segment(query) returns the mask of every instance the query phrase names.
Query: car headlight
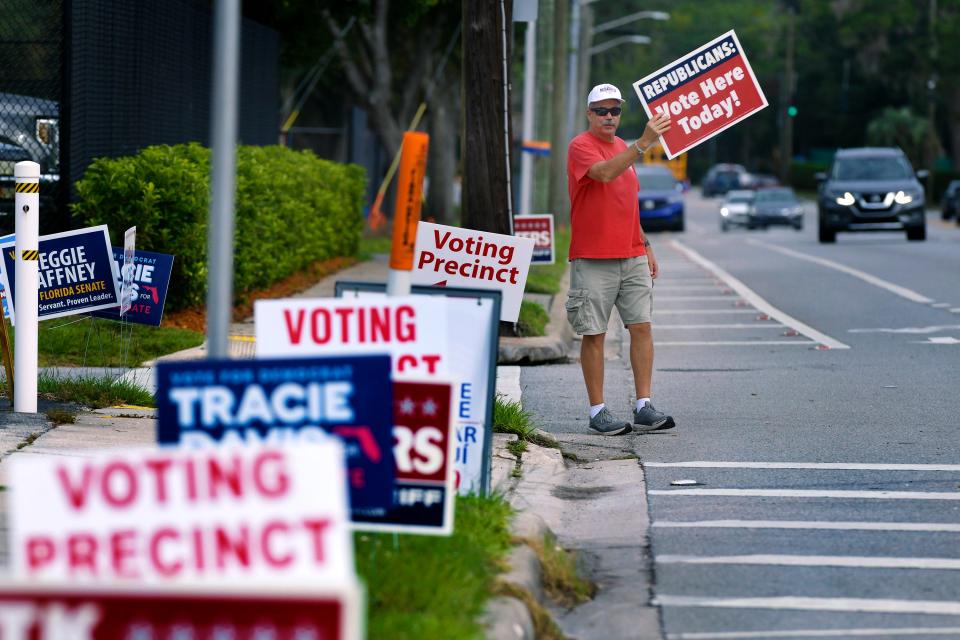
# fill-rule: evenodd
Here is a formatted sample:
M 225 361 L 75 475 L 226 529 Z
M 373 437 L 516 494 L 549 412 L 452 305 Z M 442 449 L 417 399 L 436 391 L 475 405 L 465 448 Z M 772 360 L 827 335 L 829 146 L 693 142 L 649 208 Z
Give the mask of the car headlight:
M 915 196 L 913 194 L 903 191 L 898 191 L 894 196 L 893 201 L 898 204 L 903 205 L 909 204 L 913 201 Z
M 803 208 L 801 207 L 794 207 L 790 212 L 791 215 L 795 216 L 799 216 L 803 214 Z
M 726 207 L 722 207 L 720 210 L 720 214 L 725 217 L 729 215 L 729 209 Z
M 837 197 L 835 201 L 838 205 L 845 206 L 850 206 L 855 203 L 855 199 L 852 193 L 848 192 L 844 192 L 841 196 Z

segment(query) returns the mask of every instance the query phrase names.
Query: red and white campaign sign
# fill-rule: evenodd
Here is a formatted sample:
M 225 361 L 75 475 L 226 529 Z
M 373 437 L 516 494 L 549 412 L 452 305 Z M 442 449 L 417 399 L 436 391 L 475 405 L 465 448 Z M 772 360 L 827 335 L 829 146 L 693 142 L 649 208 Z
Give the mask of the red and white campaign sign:
M 239 587 L 216 592 L 179 589 L 150 590 L 97 586 L 19 584 L 7 582 L 0 585 L 0 637 L 4 640 L 28 640 L 38 638 L 62 640 L 206 639 L 255 640 L 266 638 L 277 639 L 356 640 L 360 638 L 360 606 L 357 589 L 351 590 L 347 596 L 320 588 L 272 588 L 270 592 L 252 593 L 248 586 L 242 593 Z
M 502 291 L 501 321 L 517 322 L 534 245 L 533 239 L 485 232 L 424 222 L 419 222 L 417 229 L 413 269 L 410 281 L 416 285 L 461 287 Z
M 392 357 L 394 374 L 432 376 L 447 371 L 446 353 L 447 345 L 447 304 L 445 299 L 422 296 L 400 296 L 387 298 L 350 299 L 338 298 L 259 300 L 255 302 L 254 309 L 257 356 L 352 355 L 389 353 Z
M 116 453 L 87 458 L 22 456 L 11 461 L 10 538 L 13 575 L 37 581 L 130 582 L 139 585 L 179 583 L 226 585 L 241 581 L 248 584 L 284 586 L 292 583 L 352 588 L 354 572 L 347 509 L 343 444 L 332 438 L 327 441 L 283 446 L 220 447 L 200 450 L 159 449 Z
M 448 382 L 400 380 L 393 383 L 395 484 L 393 507 L 385 510 L 354 511 L 354 528 L 360 530 L 384 531 L 433 535 L 450 535 L 453 531 L 454 504 L 456 495 L 454 466 L 457 438 L 453 420 L 453 386 Z
M 763 93 L 734 31 L 730 31 L 634 83 L 634 88 L 649 118 L 656 112 L 668 112 L 672 122 L 671 130 L 662 135 L 660 140 L 668 158 L 672 159 L 767 106 L 767 101 Z
M 530 214 L 514 217 L 514 235 L 533 239 L 535 244 L 532 254 L 531 264 L 551 264 L 555 263 L 554 242 L 554 216 L 550 214 Z

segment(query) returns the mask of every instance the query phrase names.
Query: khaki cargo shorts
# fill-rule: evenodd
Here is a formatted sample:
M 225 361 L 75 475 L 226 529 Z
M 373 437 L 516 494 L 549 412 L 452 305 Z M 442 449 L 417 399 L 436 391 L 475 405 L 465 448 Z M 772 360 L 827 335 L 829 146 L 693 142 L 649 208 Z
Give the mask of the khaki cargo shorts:
M 606 332 L 612 308 L 615 304 L 625 325 L 651 322 L 653 297 L 652 292 L 653 281 L 650 273 L 647 255 L 623 259 L 574 259 L 571 266 L 571 281 L 566 308 L 568 320 L 576 333 L 583 335 L 598 335 Z

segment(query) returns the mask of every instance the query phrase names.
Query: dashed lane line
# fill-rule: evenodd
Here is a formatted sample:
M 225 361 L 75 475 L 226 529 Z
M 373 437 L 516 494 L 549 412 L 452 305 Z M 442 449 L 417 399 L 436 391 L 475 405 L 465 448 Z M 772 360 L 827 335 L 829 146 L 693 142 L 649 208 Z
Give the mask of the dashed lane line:
M 829 598 L 807 597 L 758 597 L 724 598 L 674 595 L 658 595 L 651 601 L 655 606 L 674 607 L 699 607 L 749 609 L 808 610 L 856 613 L 889 613 L 939 615 L 960 615 L 960 601 L 932 601 L 901 599 Z
M 807 340 L 778 341 L 770 340 L 754 340 L 736 341 L 730 340 L 726 341 L 722 340 L 710 341 L 662 341 L 658 340 L 654 343 L 657 347 L 664 346 L 766 346 L 803 346 L 809 348 L 814 343 Z
M 750 565 L 812 567 L 836 567 L 860 569 L 903 569 L 926 570 L 960 570 L 960 559 L 927 557 L 832 556 L 822 555 L 768 554 L 759 554 L 700 556 L 692 555 L 664 554 L 655 557 L 656 563 L 661 565 L 670 564 L 701 565 Z
M 666 634 L 667 640 L 739 640 L 793 638 L 829 638 L 930 636 L 941 635 L 960 637 L 960 627 L 916 627 L 906 628 L 888 627 L 884 628 L 813 629 L 746 631 L 707 632 L 692 632 L 670 633 Z
M 670 240 L 672 247 L 715 275 L 755 308 L 771 317 L 775 320 L 793 329 L 814 341 L 831 349 L 849 349 L 849 346 L 816 330 L 776 308 L 739 280 L 694 250 L 675 240 Z
M 860 470 L 883 471 L 933 471 L 960 472 L 960 464 L 912 464 L 890 463 L 823 463 L 801 462 L 758 462 L 736 461 L 695 461 L 663 462 L 652 461 L 643 463 L 643 467 L 669 468 L 723 468 L 746 469 L 801 469 L 824 470 Z
M 647 495 L 656 496 L 687 497 L 750 497 L 783 498 L 865 499 L 884 500 L 932 500 L 955 501 L 960 500 L 960 492 L 931 492 L 875 490 L 871 491 L 845 490 L 791 490 L 769 489 L 675 489 L 673 490 L 649 490 Z
M 652 528 L 677 529 L 693 528 L 748 529 L 804 530 L 828 530 L 939 533 L 945 532 L 960 533 L 960 524 L 954 523 L 883 522 L 853 521 L 819 521 L 747 520 L 705 520 L 701 521 L 657 521 L 652 523 Z
M 831 260 L 814 256 L 780 246 L 757 240 L 749 239 L 747 243 L 802 260 L 810 262 L 845 273 L 877 287 L 881 288 L 913 302 L 924 304 L 930 304 L 936 301 L 915 291 L 882 279 L 865 272 Z

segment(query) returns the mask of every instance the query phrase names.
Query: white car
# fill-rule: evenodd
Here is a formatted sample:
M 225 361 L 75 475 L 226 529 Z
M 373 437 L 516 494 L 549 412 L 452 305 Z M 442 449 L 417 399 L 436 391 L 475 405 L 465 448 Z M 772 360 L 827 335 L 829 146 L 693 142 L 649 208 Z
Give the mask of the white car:
M 732 226 L 747 226 L 749 221 L 749 212 L 754 200 L 755 192 L 751 190 L 731 190 L 726 194 L 725 198 L 720 207 L 720 230 L 726 232 Z

